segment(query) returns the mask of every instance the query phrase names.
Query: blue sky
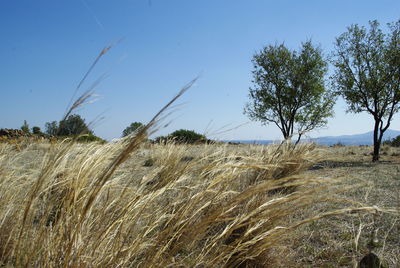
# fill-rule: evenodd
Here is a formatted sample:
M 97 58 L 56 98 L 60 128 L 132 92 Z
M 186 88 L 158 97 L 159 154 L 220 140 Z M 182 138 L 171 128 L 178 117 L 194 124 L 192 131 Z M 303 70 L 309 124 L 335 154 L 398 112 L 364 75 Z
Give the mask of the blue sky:
M 181 128 L 190 129 L 221 139 L 277 139 L 282 135 L 274 125 L 265 126 L 249 120 L 243 113 L 243 108 L 248 99 L 248 89 L 251 85 L 252 56 L 265 45 L 283 42 L 292 49 L 297 49 L 303 41 L 310 38 L 328 54 L 332 51 L 335 37 L 346 31 L 346 27 L 353 24 L 367 25 L 369 20 L 377 19 L 383 24 L 400 19 L 400 1 L 334 0 L 327 1 L 313 0 L 301 1 L 169 0 L 64 0 L 1 0 L 0 5 L 0 93 L 0 128 L 19 128 L 26 119 L 30 126 L 37 125 L 43 129 L 45 122 L 61 119 L 78 83 L 98 54 L 105 46 L 117 43 L 100 61 L 79 92 L 88 87 L 104 73 L 108 76 L 95 88 L 100 100 L 78 111 L 88 122 L 103 114 L 105 118 L 94 127 L 96 135 L 109 139 L 119 137 L 126 126 L 135 121 L 147 122 L 179 89 L 196 76 L 200 76 L 194 87 L 181 98 L 179 109 L 169 118 L 173 122 L 157 134 L 165 134 Z M 372 117 L 367 114 L 345 114 L 346 104 L 340 99 L 335 107 L 335 118 L 330 119 L 325 129 L 309 133 L 314 137 L 318 136 L 363 133 L 373 129 Z M 400 114 L 396 114 L 391 128 L 400 130 Z

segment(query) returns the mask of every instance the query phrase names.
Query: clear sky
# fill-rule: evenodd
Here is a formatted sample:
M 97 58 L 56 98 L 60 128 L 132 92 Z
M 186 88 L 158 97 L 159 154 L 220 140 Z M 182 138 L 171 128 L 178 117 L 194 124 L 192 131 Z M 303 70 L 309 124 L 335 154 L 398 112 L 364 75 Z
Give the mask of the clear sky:
M 169 119 L 173 121 L 168 127 L 160 130 L 159 134 L 165 134 L 181 128 L 190 129 L 221 139 L 277 139 L 282 135 L 274 125 L 263 126 L 259 123 L 251 122 L 243 114 L 243 108 L 248 99 L 248 90 L 251 85 L 252 56 L 265 45 L 283 42 L 292 49 L 297 49 L 302 41 L 310 38 L 328 54 L 332 51 L 335 38 L 346 30 L 347 26 L 354 24 L 367 25 L 369 20 L 377 19 L 383 24 L 400 19 L 400 1 L 396 0 L 288 0 L 284 1 L 194 0 L 33 0 L 0 0 L 0 128 L 19 128 L 26 119 L 31 127 L 36 125 L 44 129 L 45 122 L 61 119 L 78 83 L 101 50 L 106 46 L 118 42 L 100 61 L 79 92 L 88 87 L 104 73 L 108 76 L 97 87 L 98 101 L 83 108 L 78 112 L 89 122 L 102 114 L 105 118 L 94 127 L 96 135 L 109 139 L 119 137 L 126 126 L 135 121 L 147 122 L 179 89 L 196 76 L 200 76 L 194 87 L 181 98 L 179 108 Z M 345 103 L 340 99 L 335 107 L 335 118 L 330 119 L 327 128 L 309 134 L 314 137 L 319 136 L 363 133 L 373 129 L 372 117 L 367 114 L 353 115 L 344 113 Z M 396 114 L 390 128 L 400 130 L 400 114 Z M 227 131 L 247 122 L 244 126 Z

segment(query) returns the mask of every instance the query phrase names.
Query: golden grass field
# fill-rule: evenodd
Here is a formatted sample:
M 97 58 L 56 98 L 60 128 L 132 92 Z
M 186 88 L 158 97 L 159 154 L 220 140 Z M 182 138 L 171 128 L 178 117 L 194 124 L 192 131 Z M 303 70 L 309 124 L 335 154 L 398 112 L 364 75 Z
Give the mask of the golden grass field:
M 264 146 L 252 145 L 226 145 L 222 144 L 198 145 L 150 144 L 141 137 L 131 137 L 107 144 L 79 144 L 67 140 L 58 142 L 23 140 L 0 143 L 0 266 L 8 267 L 354 267 L 367 252 L 367 245 L 375 231 L 379 240 L 374 250 L 387 267 L 400 267 L 400 148 L 383 147 L 381 163 L 371 163 L 371 147 L 318 147 L 312 144 L 301 144 L 296 147 L 289 144 Z

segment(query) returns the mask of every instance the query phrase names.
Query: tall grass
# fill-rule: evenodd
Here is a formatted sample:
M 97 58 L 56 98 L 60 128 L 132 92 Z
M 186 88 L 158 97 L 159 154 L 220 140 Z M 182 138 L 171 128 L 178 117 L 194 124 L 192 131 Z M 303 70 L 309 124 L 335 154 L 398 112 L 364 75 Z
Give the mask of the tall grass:
M 312 145 L 301 145 L 294 149 L 288 146 L 251 148 L 245 155 L 237 155 L 221 145 L 210 145 L 196 148 L 197 155 L 190 161 L 181 160 L 190 148 L 180 145 L 152 145 L 149 150 L 157 158 L 154 167 L 141 177 L 126 171 L 136 158 L 124 154 L 129 146 L 138 149 L 145 136 L 141 135 L 115 143 L 86 145 L 64 142 L 53 144 L 33 143 L 20 152 L 14 151 L 13 145 L 1 144 L 0 221 L 0 260 L 2 264 L 15 266 L 82 267 L 90 266 L 101 267 L 120 266 L 125 267 L 192 266 L 201 264 L 206 267 L 217 266 L 237 266 L 241 264 L 263 263 L 271 248 L 275 247 L 290 234 L 290 229 L 283 227 L 291 213 L 316 200 L 319 187 L 306 190 L 302 185 L 315 183 L 319 181 L 295 176 L 297 172 L 309 166 L 316 156 L 311 150 Z
M 370 207 L 335 211 L 311 217 L 297 212 L 313 203 L 331 199 L 328 182 L 319 178 L 306 177 L 298 174 L 319 159 L 319 153 L 311 144 L 272 146 L 250 146 L 238 149 L 222 145 L 151 145 L 142 143 L 146 135 L 129 137 L 116 143 L 101 144 L 76 144 L 66 141 L 52 144 L 35 142 L 24 146 L 22 150 L 15 150 L 15 145 L 0 143 L 0 261 L 2 265 L 16 266 L 59 267 L 195 267 L 267 267 L 282 265 L 285 244 L 291 237 L 298 226 L 321 217 L 360 210 L 376 210 Z M 154 160 L 153 167 L 143 167 L 143 160 L 151 156 Z M 126 155 L 128 146 L 135 148 Z

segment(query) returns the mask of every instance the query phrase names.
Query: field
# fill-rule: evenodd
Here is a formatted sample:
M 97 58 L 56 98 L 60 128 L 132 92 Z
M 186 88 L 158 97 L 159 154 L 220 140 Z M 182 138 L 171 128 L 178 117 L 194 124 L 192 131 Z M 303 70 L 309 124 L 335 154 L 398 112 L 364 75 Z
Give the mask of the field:
M 152 144 L 144 141 L 144 137 L 130 137 L 118 142 L 104 144 L 21 140 L 0 143 L 0 265 L 7 267 L 33 266 L 38 267 L 282 267 L 354 267 L 367 252 L 372 237 L 376 236 L 373 250 L 382 260 L 385 267 L 400 267 L 400 149 L 383 147 L 381 163 L 371 163 L 371 147 L 318 147 L 312 144 L 259 146 L 255 145 L 226 145 L 222 144 L 196 145 Z

